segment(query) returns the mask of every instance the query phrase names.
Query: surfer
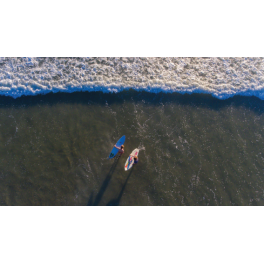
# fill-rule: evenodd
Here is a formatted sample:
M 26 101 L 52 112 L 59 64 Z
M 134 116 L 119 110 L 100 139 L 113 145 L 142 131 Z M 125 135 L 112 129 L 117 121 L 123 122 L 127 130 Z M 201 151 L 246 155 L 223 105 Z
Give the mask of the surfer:
M 121 145 L 121 147 L 117 147 L 116 145 L 113 146 L 119 150 L 118 153 L 120 158 L 121 156 L 124 152 L 124 145 Z
M 138 163 L 138 159 L 137 155 L 132 156 L 134 155 L 129 155 L 133 157 L 134 157 L 134 164 L 137 164 Z

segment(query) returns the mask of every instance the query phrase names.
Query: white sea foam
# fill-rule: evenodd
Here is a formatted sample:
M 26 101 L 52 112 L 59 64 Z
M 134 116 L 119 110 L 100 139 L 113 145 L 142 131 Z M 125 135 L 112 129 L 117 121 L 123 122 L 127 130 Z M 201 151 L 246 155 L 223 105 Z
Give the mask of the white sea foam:
M 34 95 L 61 91 L 65 92 L 82 91 L 92 91 L 115 92 L 130 88 L 152 92 L 207 93 L 211 94 L 217 98 L 224 99 L 237 95 L 245 95 L 249 96 L 254 95 L 264 100 L 264 58 L 112 58 L 101 58 L 0 58 L 0 95 L 4 95 L 11 96 L 15 98 L 25 95 Z

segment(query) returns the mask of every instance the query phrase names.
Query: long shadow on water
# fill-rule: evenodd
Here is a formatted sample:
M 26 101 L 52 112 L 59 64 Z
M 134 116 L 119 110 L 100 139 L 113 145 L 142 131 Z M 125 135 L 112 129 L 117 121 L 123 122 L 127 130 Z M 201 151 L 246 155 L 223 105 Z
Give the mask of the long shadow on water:
M 122 188 L 120 193 L 119 194 L 118 198 L 110 201 L 107 205 L 108 206 L 118 206 L 119 204 L 124 191 L 129 178 L 131 175 L 133 171 L 134 167 L 133 166 Z
M 101 187 L 95 199 L 94 203 L 92 202 L 93 198 L 93 191 L 91 194 L 87 205 L 90 206 L 92 205 L 97 206 L 100 202 L 105 191 L 111 179 L 117 165 L 119 161 L 119 158 L 117 158 L 112 165 Z

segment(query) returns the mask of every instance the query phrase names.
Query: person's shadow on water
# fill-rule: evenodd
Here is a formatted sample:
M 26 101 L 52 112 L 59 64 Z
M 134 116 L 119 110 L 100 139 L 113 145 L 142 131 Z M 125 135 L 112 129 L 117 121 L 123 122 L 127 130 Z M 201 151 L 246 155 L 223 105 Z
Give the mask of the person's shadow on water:
M 134 166 L 131 169 L 131 170 L 128 175 L 126 180 L 121 190 L 121 191 L 118 196 L 117 199 L 114 199 L 110 201 L 107 205 L 108 206 L 118 206 L 119 204 L 124 191 L 129 178 L 131 176 Z
M 100 202 L 105 191 L 109 183 L 117 165 L 119 161 L 119 158 L 116 158 L 116 159 L 112 165 L 101 187 L 93 203 L 93 191 L 91 194 L 89 198 L 88 204 L 86 205 L 91 206 L 97 206 Z

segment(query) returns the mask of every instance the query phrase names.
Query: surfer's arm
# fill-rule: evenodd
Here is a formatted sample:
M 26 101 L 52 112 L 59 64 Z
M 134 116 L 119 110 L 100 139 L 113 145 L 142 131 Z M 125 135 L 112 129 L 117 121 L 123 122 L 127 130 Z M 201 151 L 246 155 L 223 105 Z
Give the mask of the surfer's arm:
M 120 148 L 115 145 L 114 146 L 115 148 L 120 149 L 122 148 Z

